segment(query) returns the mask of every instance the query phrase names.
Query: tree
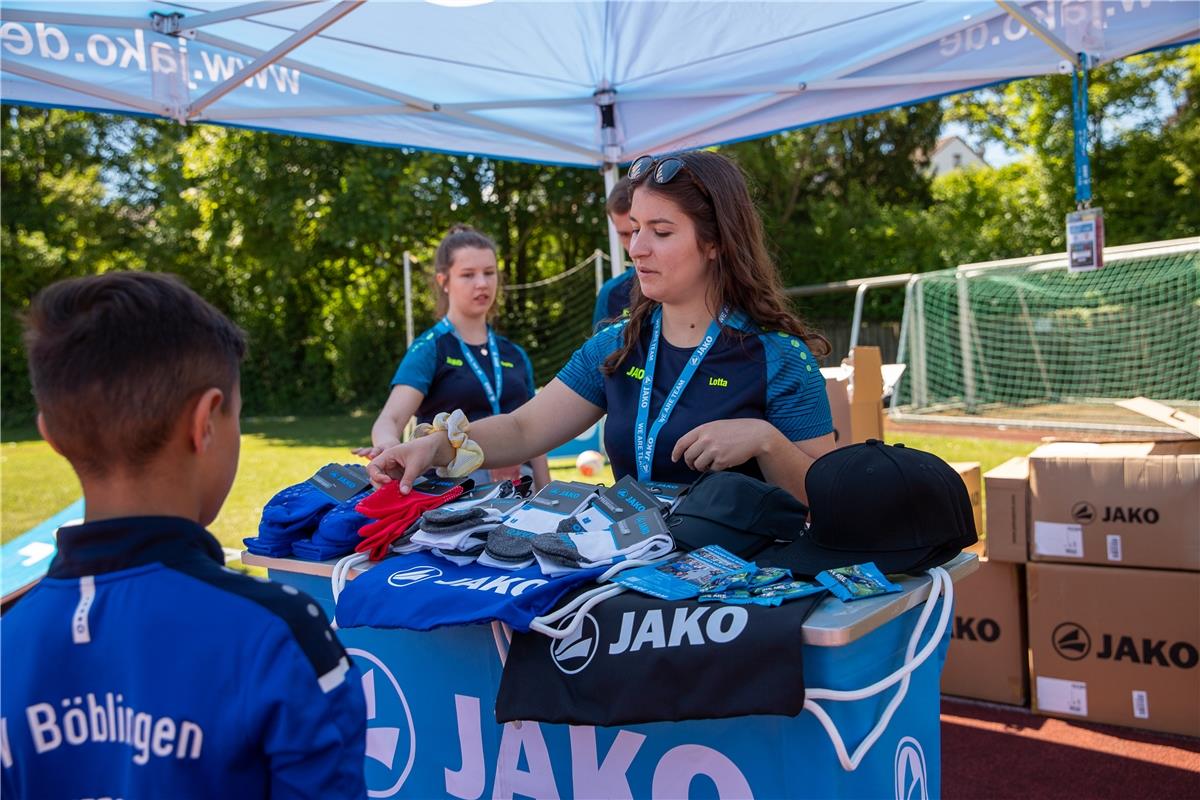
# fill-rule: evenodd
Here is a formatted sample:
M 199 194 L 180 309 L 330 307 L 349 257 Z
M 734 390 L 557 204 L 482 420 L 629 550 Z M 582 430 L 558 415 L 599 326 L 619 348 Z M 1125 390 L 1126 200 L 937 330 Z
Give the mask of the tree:
M 38 290 L 58 279 L 143 265 L 138 244 L 140 220 L 136 209 L 110 190 L 105 156 L 113 138 L 121 136 L 126 123 L 116 118 L 75 112 L 2 106 L 0 110 L 3 143 L 0 158 L 0 188 L 3 192 L 4 212 L 0 228 L 3 280 L 0 290 L 0 344 L 3 350 L 0 378 L 6 421 L 17 422 L 31 418 L 33 407 L 18 319 Z
M 1196 234 L 1200 227 L 1200 207 L 1195 169 L 1200 152 L 1200 108 L 1196 105 L 1200 86 L 1200 45 L 1146 54 L 1100 66 L 1090 72 L 1089 125 L 1094 204 L 1104 207 L 1107 242 L 1121 244 Z M 1064 214 L 1074 208 L 1074 163 L 1070 76 L 1055 75 L 1020 81 L 956 98 L 948 110 L 948 118 L 963 121 L 986 140 L 999 142 L 1030 159 L 1038 176 L 1037 192 L 1050 201 L 1043 207 L 1061 222 Z M 1063 232 L 1058 229 L 1049 247 L 1063 249 Z

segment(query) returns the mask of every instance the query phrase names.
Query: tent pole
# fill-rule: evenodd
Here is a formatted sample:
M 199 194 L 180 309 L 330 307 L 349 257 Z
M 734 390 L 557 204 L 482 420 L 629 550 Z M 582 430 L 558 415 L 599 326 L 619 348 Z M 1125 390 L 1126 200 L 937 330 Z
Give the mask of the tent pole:
M 265 2 L 255 2 L 215 11 L 179 18 L 175 29 L 162 31 L 169 35 L 174 35 L 182 31 L 192 30 L 209 25 L 234 20 L 247 19 L 258 15 L 277 12 L 295 7 L 313 4 L 320 0 L 289 0 L 285 2 L 278 0 L 269 0 Z
M 251 63 L 193 102 L 188 109 L 188 117 L 192 118 L 256 74 L 285 57 L 289 53 L 319 34 L 339 20 L 359 7 L 366 0 L 344 0 L 268 51 Z
M 83 94 L 124 104 L 134 109 L 138 109 L 156 115 L 171 116 L 175 110 L 161 103 L 156 103 L 145 98 L 109 89 L 90 83 L 29 66 L 9 59 L 4 65 L 4 71 L 9 73 L 41 82 L 51 86 L 55 86 L 78 92 Z
M 403 270 L 404 302 L 406 326 L 406 346 L 411 347 L 414 337 L 414 322 L 412 314 L 412 273 L 410 252 L 406 250 L 403 253 Z
M 616 229 L 611 219 L 606 212 L 605 217 L 607 223 L 611 272 L 612 277 L 616 277 L 624 271 L 624 253 Z M 605 198 L 610 194 L 619 178 L 619 170 L 616 164 L 609 163 L 605 165 L 603 172 L 605 188 Z
M 1071 63 L 1078 70 L 1083 68 L 1080 58 L 1074 49 L 1048 29 L 1029 12 L 1017 4 L 1008 0 L 995 0 L 996 4 L 1010 16 L 1016 20 L 1065 60 Z

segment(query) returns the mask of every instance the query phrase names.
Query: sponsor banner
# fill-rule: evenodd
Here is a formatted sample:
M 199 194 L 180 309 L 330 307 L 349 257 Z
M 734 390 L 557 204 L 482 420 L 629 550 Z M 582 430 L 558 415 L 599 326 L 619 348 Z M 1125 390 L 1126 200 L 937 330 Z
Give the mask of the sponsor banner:
M 664 600 L 629 591 L 595 606 L 573 634 L 558 640 L 536 633 L 514 635 L 496 702 L 496 716 L 499 721 L 527 720 L 606 725 L 669 720 L 709 719 L 756 714 L 796 715 L 804 706 L 802 625 L 821 597 L 799 598 L 775 608 Z M 753 679 L 747 680 L 747 660 L 754 662 Z
M 502 634 L 488 625 L 471 625 L 420 632 L 359 628 L 338 632 L 362 674 L 369 721 L 365 770 L 370 797 L 628 797 L 817 798 L 858 796 L 920 800 L 940 796 L 940 744 L 938 678 L 948 639 L 914 674 L 908 693 L 881 737 L 855 772 L 842 771 L 828 736 L 811 714 L 599 727 L 531 722 L 496 724 L 493 710 L 507 645 Z M 902 663 L 907 639 L 920 613 L 919 607 L 842 648 L 805 647 L 803 673 L 808 685 L 853 690 L 885 677 Z M 851 749 L 867 735 L 894 689 L 862 702 L 824 704 Z M 297 585 L 332 611 L 327 579 L 273 571 L 272 578 Z M 627 683 L 623 690 L 628 696 L 649 698 L 652 692 L 682 695 L 681 691 Z M 734 677 L 746 683 L 759 677 L 747 664 L 758 659 L 739 649 L 743 669 Z M 727 615 L 711 625 L 717 638 L 731 634 L 733 619 Z M 657 653 L 651 626 L 638 650 Z M 700 634 L 709 642 L 708 618 L 716 606 L 699 621 Z M 704 649 L 681 634 L 678 648 Z M 583 675 L 603 666 L 594 661 L 579 669 Z M 723 645 L 738 647 L 745 630 Z M 630 648 L 637 637 L 640 622 L 631 629 Z M 664 616 L 663 636 L 672 641 Z M 542 638 L 541 649 L 549 650 L 550 639 Z
M 367 789 L 371 798 L 481 798 L 603 796 L 607 798 L 825 798 L 845 796 L 926 800 L 940 796 L 941 755 L 938 680 L 949 639 L 914 674 L 906 696 L 885 731 L 855 771 L 842 770 L 828 736 L 813 715 L 732 717 L 722 720 L 637 724 L 633 726 L 600 727 L 530 722 L 497 723 L 493 712 L 506 644 L 502 633 L 486 625 L 468 625 L 423 632 L 358 628 L 337 632 L 361 672 L 367 703 Z M 811 687 L 858 688 L 886 677 L 904 661 L 904 648 L 921 609 L 916 608 L 842 648 L 804 648 L 804 674 Z M 863 702 L 824 704 L 851 749 L 868 734 L 894 689 Z M 317 599 L 331 614 L 329 579 L 272 571 L 271 578 L 295 585 Z M 757 680 L 757 670 L 748 666 L 759 659 L 742 649 L 742 681 Z M 703 619 L 700 626 L 707 643 L 709 633 Z M 625 692 L 637 695 L 637 685 L 628 685 Z M 600 665 L 592 662 L 581 671 L 587 673 Z M 724 617 L 719 630 L 732 631 Z
M 82 523 L 84 514 L 84 501 L 79 499 L 53 516 L 5 544 L 0 551 L 2 566 L 0 570 L 0 590 L 5 604 L 22 594 L 34 585 L 45 575 L 52 560 L 57 551 L 57 532 L 60 527 Z

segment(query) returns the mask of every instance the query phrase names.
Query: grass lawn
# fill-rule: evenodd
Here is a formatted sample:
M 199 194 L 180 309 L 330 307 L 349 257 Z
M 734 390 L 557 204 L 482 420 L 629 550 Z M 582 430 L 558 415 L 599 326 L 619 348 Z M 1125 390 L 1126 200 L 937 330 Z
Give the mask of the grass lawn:
M 371 416 L 244 418 L 240 468 L 229 498 L 211 530 L 225 546 L 240 549 L 243 538 L 255 534 L 263 505 L 280 488 L 306 479 L 325 463 L 353 461 L 348 448 L 368 441 Z M 0 541 L 9 541 L 71 503 L 81 495 L 79 484 L 67 463 L 53 452 L 31 428 L 5 431 L 0 446 Z M 905 436 L 902 440 L 910 446 L 935 453 L 948 461 L 979 461 L 984 472 L 1012 457 L 1029 453 L 1035 444 L 959 437 Z M 585 480 L 567 461 L 562 468 L 552 468 L 553 477 L 565 480 Z M 593 481 L 612 484 L 612 474 L 607 469 Z

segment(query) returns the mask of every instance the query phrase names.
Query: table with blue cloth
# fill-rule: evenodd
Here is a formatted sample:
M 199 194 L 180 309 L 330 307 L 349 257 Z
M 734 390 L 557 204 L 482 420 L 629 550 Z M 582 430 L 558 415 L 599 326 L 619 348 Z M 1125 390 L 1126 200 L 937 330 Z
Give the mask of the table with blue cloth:
M 361 670 L 369 720 L 365 769 L 370 797 L 699 798 L 819 798 L 842 797 L 922 799 L 940 796 L 940 676 L 949 642 L 950 626 L 944 628 L 930 657 L 912 672 L 906 694 L 886 726 L 854 770 L 846 770 L 816 713 L 806 710 L 796 717 L 767 716 L 600 727 L 529 722 L 496 724 L 494 706 L 507 648 L 506 630 L 500 624 L 475 624 L 420 632 L 396 629 L 350 628 L 337 633 Z M 904 592 L 846 603 L 828 596 L 804 623 L 803 676 L 807 689 L 856 690 L 886 678 L 901 666 L 934 579 L 927 576 L 898 578 Z M 852 754 L 885 713 L 900 686 L 892 685 L 867 699 L 818 702 Z M 333 619 L 335 615 L 329 576 L 334 562 L 316 563 L 246 554 L 242 563 L 267 568 L 271 578 L 310 593 Z M 978 568 L 977 557 L 963 553 L 944 566 L 955 583 Z M 945 603 L 944 594 L 934 607 L 917 647 L 924 650 L 935 631 Z M 747 680 L 753 680 L 753 657 L 747 657 Z

